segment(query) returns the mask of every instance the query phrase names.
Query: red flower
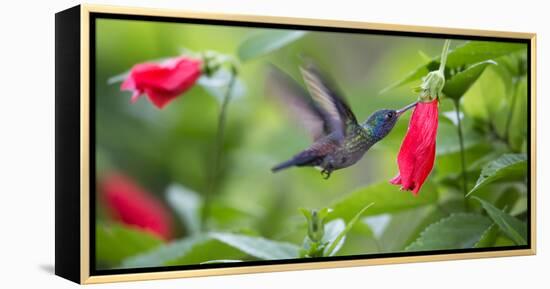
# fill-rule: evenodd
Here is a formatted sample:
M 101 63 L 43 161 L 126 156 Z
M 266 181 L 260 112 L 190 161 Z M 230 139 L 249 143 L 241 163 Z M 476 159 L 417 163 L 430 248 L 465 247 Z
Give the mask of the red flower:
M 181 94 L 191 88 L 195 83 L 202 73 L 201 68 L 202 61 L 186 57 L 173 58 L 161 63 L 142 63 L 134 65 L 128 76 L 121 85 L 121 90 L 129 90 L 133 92 L 131 100 L 135 103 L 139 98 L 139 96 L 145 93 L 153 104 L 158 108 L 162 108 Z
M 401 147 L 398 157 L 399 174 L 389 182 L 393 184 L 401 185 L 401 189 L 408 190 L 412 190 L 413 194 L 417 195 L 427 177 L 430 173 L 433 167 L 435 158 L 436 138 L 438 123 L 438 101 L 435 99 L 428 102 L 419 102 L 414 109 L 409 124 L 408 130 Z
M 126 224 L 134 226 L 153 233 L 166 240 L 171 238 L 171 229 L 172 221 L 167 209 L 163 205 L 160 201 L 155 198 L 149 193 L 140 187 L 127 177 L 119 174 L 111 174 L 101 182 L 100 187 L 103 193 L 103 201 L 114 219 L 116 219 Z

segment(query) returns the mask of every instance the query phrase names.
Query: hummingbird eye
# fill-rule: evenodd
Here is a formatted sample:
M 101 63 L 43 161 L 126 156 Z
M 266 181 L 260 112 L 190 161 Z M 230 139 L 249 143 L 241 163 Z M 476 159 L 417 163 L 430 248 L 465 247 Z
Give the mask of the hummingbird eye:
M 393 118 L 394 115 L 393 112 L 389 112 L 387 113 L 386 114 L 386 119 L 389 119 Z

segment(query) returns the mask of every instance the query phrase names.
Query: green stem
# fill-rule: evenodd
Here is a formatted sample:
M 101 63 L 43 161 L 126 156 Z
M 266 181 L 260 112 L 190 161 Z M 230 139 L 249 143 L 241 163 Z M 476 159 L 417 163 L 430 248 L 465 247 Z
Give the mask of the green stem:
M 443 47 L 441 56 L 440 61 L 440 65 L 438 70 L 429 72 L 424 78 L 422 83 L 420 87 L 421 88 L 421 92 L 418 98 L 423 101 L 430 101 L 435 98 L 439 98 L 444 87 L 445 83 L 445 76 L 444 72 L 448 53 L 450 45 L 450 40 L 446 40 Z
M 201 216 L 201 223 L 204 229 L 206 226 L 206 222 L 211 210 L 210 206 L 213 196 L 217 190 L 219 185 L 219 175 L 220 171 L 223 148 L 228 105 L 231 99 L 231 94 L 236 78 L 236 70 L 232 68 L 226 92 L 225 92 L 218 116 L 216 139 L 215 140 L 214 157 L 213 164 L 210 173 L 208 188 L 204 197 L 204 205 Z
M 466 196 L 468 192 L 467 187 L 467 180 L 466 163 L 465 159 L 464 140 L 462 128 L 462 122 L 460 116 L 460 105 L 458 100 L 456 100 L 452 102 L 454 102 L 456 115 L 457 119 L 457 132 L 459 140 L 460 149 L 461 163 L 461 170 L 463 182 L 463 192 L 464 196 Z
M 448 52 L 449 50 L 451 41 L 448 38 L 446 41 L 445 39 L 444 45 L 442 51 L 441 59 L 440 63 L 439 70 L 440 73 L 444 73 L 444 69 L 446 64 Z
M 505 128 L 504 135 L 504 139 L 507 143 L 508 142 L 510 131 L 511 122 L 512 120 L 515 108 L 517 95 L 518 81 L 514 80 L 511 104 L 510 105 L 510 109 L 508 113 Z

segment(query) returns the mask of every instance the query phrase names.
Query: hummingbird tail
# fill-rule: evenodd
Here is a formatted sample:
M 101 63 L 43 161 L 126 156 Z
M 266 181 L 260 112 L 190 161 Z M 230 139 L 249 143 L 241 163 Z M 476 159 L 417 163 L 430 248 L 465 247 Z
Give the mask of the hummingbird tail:
M 286 169 L 293 166 L 311 166 L 318 165 L 319 163 L 319 159 L 317 156 L 313 155 L 312 156 L 308 151 L 301 153 L 289 160 L 279 164 L 271 169 L 272 172 L 278 172 L 278 171 Z
M 289 160 L 279 164 L 271 169 L 272 172 L 274 173 L 285 169 L 293 166 L 297 164 L 296 163 L 295 159 L 291 159 Z

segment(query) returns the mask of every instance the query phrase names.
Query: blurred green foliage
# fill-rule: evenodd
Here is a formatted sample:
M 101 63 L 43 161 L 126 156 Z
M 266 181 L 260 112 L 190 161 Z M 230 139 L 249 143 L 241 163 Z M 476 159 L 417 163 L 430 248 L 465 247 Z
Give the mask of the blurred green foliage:
M 321 256 L 367 254 L 371 253 L 501 246 L 526 244 L 527 181 L 526 154 L 528 148 L 527 63 L 526 44 L 453 40 L 445 72 L 447 83 L 441 100 L 436 162 L 433 171 L 417 197 L 387 183 L 397 172 L 396 157 L 410 116 L 402 117 L 388 137 L 376 145 L 354 166 L 335 172 L 328 181 L 322 179 L 318 171 L 310 168 L 291 169 L 277 174 L 270 173 L 271 167 L 309 145 L 308 136 L 289 118 L 284 109 L 264 96 L 264 66 L 273 62 L 297 79 L 301 53 L 306 53 L 334 78 L 360 121 L 380 108 L 399 108 L 417 99 L 412 90 L 428 72 L 438 67 L 442 39 L 319 32 L 304 32 L 238 27 L 98 19 L 96 33 L 96 129 L 97 181 L 114 170 L 124 172 L 169 204 L 178 225 L 176 239 L 165 243 L 144 232 L 117 223 L 100 213 L 96 223 L 96 261 L 100 268 L 143 267 Z M 216 191 L 205 201 L 213 163 L 220 99 L 202 86 L 196 86 L 161 111 L 143 99 L 133 105 L 129 101 L 130 95 L 106 81 L 141 62 L 176 56 L 187 51 L 214 51 L 246 61 L 239 66 L 239 81 L 243 84 L 242 96 L 234 98 L 229 104 Z M 328 208 L 321 240 L 308 238 L 308 224 L 298 208 Z M 475 199 L 465 197 L 462 187 L 460 148 L 457 127 L 459 122 L 464 132 L 464 146 L 466 186 Z M 458 115 L 453 104 L 455 100 L 459 105 Z M 98 197 L 98 211 L 104 210 Z

